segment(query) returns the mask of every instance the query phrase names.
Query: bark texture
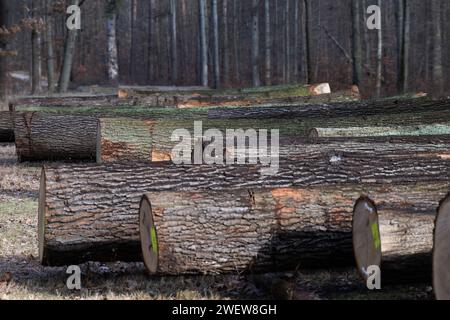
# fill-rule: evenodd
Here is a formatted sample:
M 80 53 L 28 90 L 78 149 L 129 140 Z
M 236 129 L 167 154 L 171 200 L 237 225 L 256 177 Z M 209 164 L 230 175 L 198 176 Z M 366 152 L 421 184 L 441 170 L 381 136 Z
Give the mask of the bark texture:
M 245 118 L 282 118 L 305 117 L 324 117 L 355 116 L 366 116 L 386 114 L 413 113 L 417 112 L 434 111 L 438 112 L 448 110 L 449 108 L 449 101 L 445 99 L 435 100 L 417 98 L 415 99 L 391 99 L 361 102 L 357 102 L 314 105 L 303 105 L 280 107 L 282 106 L 272 107 L 228 108 L 216 108 L 209 111 L 209 118 L 228 118 L 232 119 Z
M 234 189 L 252 189 L 302 188 L 301 193 L 291 192 L 298 201 L 310 201 L 305 214 L 309 212 L 329 212 L 317 216 L 329 223 L 337 223 L 346 217 L 350 229 L 353 202 L 362 194 L 378 190 L 386 190 L 386 194 L 395 194 L 394 185 L 434 181 L 436 185 L 441 182 L 449 183 L 450 161 L 436 156 L 423 155 L 410 150 L 403 156 L 392 156 L 372 151 L 369 146 L 366 154 L 336 154 L 318 150 L 312 155 L 281 161 L 279 171 L 271 176 L 261 175 L 260 165 L 228 166 L 181 166 L 163 163 L 147 164 L 64 165 L 45 168 L 42 176 L 39 202 L 40 258 L 43 263 L 51 265 L 80 263 L 87 260 L 108 261 L 122 258 L 120 244 L 125 244 L 129 248 L 136 246 L 135 251 L 140 251 L 138 222 L 137 215 L 142 194 L 165 191 L 190 192 L 194 189 L 216 191 L 226 197 Z M 280 204 L 289 213 L 289 200 Z M 341 210 L 340 204 L 343 200 L 346 210 Z M 325 257 L 330 258 L 334 248 Z M 319 254 L 310 257 L 321 258 Z M 224 199 L 222 195 L 215 200 Z M 289 220 L 283 221 L 289 226 Z M 351 233 L 347 241 L 351 242 Z M 329 249 L 324 248 L 322 254 Z
M 16 113 L 14 116 L 14 130 L 16 145 L 16 151 L 20 162 L 21 161 L 52 160 L 94 160 L 96 153 L 96 145 L 97 119 L 93 117 L 67 116 L 48 115 L 37 113 Z
M 14 133 L 12 121 L 11 117 L 11 113 L 8 111 L 0 111 L 0 142 L 13 142 L 14 140 Z

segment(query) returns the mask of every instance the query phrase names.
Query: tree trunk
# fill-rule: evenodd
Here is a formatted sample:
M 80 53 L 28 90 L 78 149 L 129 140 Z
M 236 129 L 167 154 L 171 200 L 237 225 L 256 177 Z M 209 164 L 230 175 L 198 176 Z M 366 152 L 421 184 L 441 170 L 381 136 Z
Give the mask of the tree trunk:
M 64 57 L 58 87 L 60 93 L 64 93 L 68 91 L 72 71 L 72 67 L 75 53 L 75 48 L 78 32 L 77 28 L 73 30 L 67 30 L 65 45 L 64 52 Z M 80 0 L 72 0 L 72 5 L 80 5 Z
M 272 70 L 271 65 L 272 44 L 271 31 L 271 23 L 270 4 L 270 0 L 264 0 L 265 23 L 265 85 L 267 86 L 271 85 Z
M 290 0 L 286 0 L 285 13 L 285 24 L 284 22 L 285 30 L 285 49 L 284 47 L 285 55 L 285 66 L 284 64 L 285 70 L 285 79 L 286 83 L 290 83 L 291 67 L 291 54 L 290 33 Z
M 433 234 L 435 213 L 440 201 L 450 190 L 450 184 L 446 183 L 422 183 L 398 186 L 386 186 L 387 190 L 382 192 L 371 192 L 357 201 L 355 206 L 353 220 L 353 243 L 358 269 L 364 278 L 368 277 L 367 270 L 369 266 L 379 266 L 381 270 L 381 281 L 385 283 L 393 282 L 430 280 L 431 272 L 431 254 L 433 243 Z
M 209 110 L 209 118 L 213 119 L 220 118 L 227 118 L 231 119 L 248 118 L 256 119 L 271 118 L 320 117 L 361 116 L 381 115 L 392 114 L 415 114 L 432 111 L 437 112 L 443 112 L 449 109 L 448 104 L 448 100 L 443 99 L 439 100 L 421 99 L 395 99 L 345 103 L 345 102 L 326 105 L 311 105 L 295 106 L 259 107 L 233 108 L 215 108 Z
M 305 69 L 305 78 L 307 84 L 312 83 L 312 70 L 311 49 L 312 45 L 311 44 L 311 24 L 310 20 L 311 16 L 311 5 L 308 0 L 303 0 L 302 5 L 303 3 L 303 36 L 302 36 L 304 43 L 303 45 L 304 49 L 304 55 L 305 59 L 304 63 Z
M 99 121 L 97 139 L 97 163 L 114 162 L 148 162 L 152 161 L 152 136 L 154 121 L 148 120 L 138 120 L 126 118 L 101 118 Z
M 433 254 L 433 287 L 437 300 L 450 300 L 450 284 L 448 280 L 450 277 L 449 272 L 450 252 L 449 248 L 450 240 L 450 194 L 440 203 L 435 224 Z
M 8 71 L 7 66 L 7 57 L 4 53 L 7 49 L 7 36 L 0 33 L 0 101 L 5 100 L 7 93 L 7 81 L 8 77 L 7 76 Z M 0 26 L 4 27 L 3 26 L 7 27 L 8 23 L 8 19 L 9 9 L 8 0 L 0 0 Z
M 119 79 L 119 64 L 118 60 L 117 37 L 117 31 L 116 27 L 117 23 L 117 0 L 109 0 L 106 15 L 107 13 L 107 32 L 108 54 L 108 75 L 110 83 L 115 86 L 118 85 Z
M 223 10 L 222 18 L 223 28 L 222 32 L 223 36 L 223 80 L 225 84 L 229 86 L 230 84 L 230 76 L 229 78 L 230 70 L 230 48 L 229 41 L 230 35 L 228 34 L 229 30 L 228 25 L 228 16 L 229 18 L 228 9 L 228 0 L 222 0 L 223 4 L 222 10 Z
M 377 66 L 376 87 L 376 97 L 380 99 L 382 92 L 382 81 L 383 59 L 383 37 L 382 26 L 378 29 L 378 35 L 377 56 Z M 377 0 L 379 1 L 377 3 L 381 10 L 382 6 L 381 5 L 381 0 Z M 382 14 L 380 14 L 380 19 L 382 19 Z M 380 24 L 383 25 L 383 21 Z
M 253 87 L 260 87 L 259 62 L 259 0 L 252 0 L 252 33 L 251 31 L 252 37 L 252 71 Z
M 51 1 L 47 0 L 45 6 L 46 4 L 46 24 L 45 33 L 47 49 L 47 70 L 48 88 L 48 92 L 53 95 L 55 88 L 55 59 L 53 39 L 53 29 L 54 21 L 52 9 L 51 5 Z
M 171 76 L 171 82 L 175 85 L 178 81 L 178 44 L 177 31 L 178 33 L 177 26 L 177 0 L 170 0 L 171 20 Z
M 208 85 L 208 73 L 209 75 L 208 66 L 208 49 L 206 29 L 206 0 L 199 0 L 199 15 L 200 31 L 199 29 L 200 36 L 201 68 L 201 82 L 202 86 L 207 87 Z
M 212 22 L 213 26 L 212 26 L 214 37 L 213 47 L 214 67 L 214 87 L 219 89 L 220 85 L 220 58 L 219 35 L 219 28 L 218 9 L 217 0 L 212 0 Z
M 8 111 L 0 111 L 0 142 L 13 142 L 14 140 L 14 133 L 12 121 L 11 117 L 11 113 Z
M 40 8 L 38 1 L 40 0 L 32 0 L 32 16 L 35 21 L 35 25 L 34 25 L 31 33 L 32 49 L 32 70 L 31 74 L 32 82 L 32 94 L 36 94 L 42 92 L 41 83 L 41 75 L 42 71 L 41 62 L 41 30 L 39 30 L 39 25 L 37 22 L 40 18 L 38 12 Z
M 22 109 L 30 107 L 34 109 L 56 107 L 78 107 L 82 106 L 91 107 L 98 107 L 102 106 L 109 107 L 120 105 L 127 105 L 130 101 L 123 99 L 118 99 L 116 94 L 112 95 L 85 95 L 63 96 L 55 96 L 51 97 L 41 96 L 23 97 L 10 103 L 10 111 L 19 111 Z
M 444 79 L 443 69 L 443 65 L 442 58 L 443 60 L 442 47 L 442 18 L 441 1 L 437 0 L 432 0 L 431 3 L 433 22 L 433 31 L 434 37 L 433 41 L 434 45 L 433 56 L 433 78 L 434 88 L 435 94 L 440 95 L 443 93 Z
M 352 67 L 353 75 L 353 84 L 358 86 L 362 85 L 360 80 L 362 75 L 362 55 L 361 24 L 361 13 L 360 0 L 352 0 L 352 51 L 353 55 L 352 59 L 353 69 Z
M 95 159 L 97 123 L 97 119 L 93 117 L 67 116 L 59 116 L 36 113 L 16 113 L 14 116 L 14 130 L 16 145 L 16 149 L 19 161 L 54 160 L 91 160 Z

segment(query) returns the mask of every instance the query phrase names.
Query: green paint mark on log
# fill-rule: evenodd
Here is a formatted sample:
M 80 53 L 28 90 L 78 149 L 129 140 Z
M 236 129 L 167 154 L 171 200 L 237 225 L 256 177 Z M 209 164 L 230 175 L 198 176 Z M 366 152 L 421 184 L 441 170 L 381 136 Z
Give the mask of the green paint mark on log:
M 381 242 L 379 232 L 378 222 L 374 222 L 371 226 L 372 235 L 374 242 L 375 249 L 379 250 L 381 247 Z
M 158 243 L 157 239 L 156 228 L 154 227 L 152 227 L 150 231 L 151 237 L 151 247 L 152 251 L 156 254 L 158 253 Z

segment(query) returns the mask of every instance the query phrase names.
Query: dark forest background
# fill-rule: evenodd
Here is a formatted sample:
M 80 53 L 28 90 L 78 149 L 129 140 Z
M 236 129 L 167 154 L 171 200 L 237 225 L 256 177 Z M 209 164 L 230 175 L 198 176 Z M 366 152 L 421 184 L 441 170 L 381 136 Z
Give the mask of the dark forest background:
M 309 83 L 329 82 L 334 91 L 357 84 L 363 96 L 392 95 L 402 92 L 430 92 L 434 90 L 450 91 L 450 54 L 450 1 L 439 0 L 188 0 L 87 0 L 82 2 L 82 30 L 78 32 L 71 75 L 71 88 L 81 85 L 110 85 L 113 80 L 122 84 L 143 85 L 202 85 L 202 73 L 201 4 L 205 5 L 204 19 L 205 23 L 208 74 L 207 85 L 220 87 L 247 87 L 260 84 Z M 8 38 L 7 50 L 16 51 L 17 55 L 7 57 L 7 70 L 32 74 L 34 56 L 38 50 L 43 79 L 47 78 L 48 38 L 44 29 L 49 25 L 52 30 L 51 42 L 54 51 L 55 73 L 61 70 L 67 36 L 65 8 L 74 1 L 7 0 L 8 11 L 2 13 L 6 26 L 23 25 L 24 19 L 33 17 L 43 21 L 45 26 L 39 30 L 39 46 L 33 48 L 33 27 L 24 28 Z M 380 3 L 382 11 L 382 30 L 368 30 L 365 24 L 367 6 Z M 108 62 L 110 53 L 108 45 L 114 25 L 118 55 L 119 79 L 111 79 Z M 31 82 L 25 85 L 13 79 L 6 81 L 10 93 L 31 91 Z M 377 93 L 377 82 L 382 86 Z M 45 80 L 42 88 L 45 92 Z

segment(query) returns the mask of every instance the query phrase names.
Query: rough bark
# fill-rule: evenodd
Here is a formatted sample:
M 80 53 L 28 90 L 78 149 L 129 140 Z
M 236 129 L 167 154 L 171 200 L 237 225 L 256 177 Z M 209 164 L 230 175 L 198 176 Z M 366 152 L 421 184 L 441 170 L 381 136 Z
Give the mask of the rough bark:
M 394 145 L 384 146 L 391 150 L 376 150 L 377 146 L 372 145 L 363 150 L 358 146 L 359 152 L 340 152 L 336 147 L 328 149 L 316 148 L 309 153 L 303 149 L 296 151 L 299 157 L 280 161 L 279 171 L 271 176 L 262 176 L 259 165 L 233 166 L 183 166 L 160 163 L 154 164 L 106 164 L 101 166 L 95 165 L 64 165 L 52 168 L 46 167 L 40 194 L 40 233 L 41 261 L 48 264 L 79 263 L 86 259 L 103 260 L 117 258 L 120 253 L 114 244 L 135 242 L 139 240 L 137 234 L 138 226 L 135 218 L 142 193 L 161 191 L 192 191 L 192 188 L 219 191 L 243 188 L 247 189 L 304 187 L 307 197 L 299 196 L 299 201 L 312 201 L 312 207 L 327 201 L 316 199 L 327 196 L 327 192 L 334 192 L 336 201 L 344 201 L 350 218 L 353 204 L 363 191 L 358 189 L 347 194 L 346 187 L 354 190 L 354 184 L 373 184 L 375 188 L 387 188 L 393 184 L 410 183 L 417 183 L 421 181 L 448 182 L 450 169 L 450 163 L 448 159 L 448 147 L 434 153 L 405 146 L 401 156 L 398 150 L 402 148 Z M 104 250 L 96 251 L 97 246 L 111 251 L 107 255 Z M 326 191 L 321 186 L 329 185 L 331 191 Z M 320 188 L 315 191 L 310 191 L 313 186 Z M 351 194 L 351 200 L 342 196 Z M 42 227 L 45 220 L 48 228 Z M 91 225 L 99 228 L 85 227 Z M 346 150 L 352 150 L 347 145 Z M 333 208 L 339 207 L 333 204 Z
M 119 99 L 118 100 L 117 95 L 76 95 L 70 96 L 64 95 L 58 96 L 56 95 L 51 97 L 45 96 L 37 96 L 23 97 L 10 102 L 10 111 L 22 111 L 28 107 L 38 108 L 39 107 L 61 107 L 65 106 L 70 107 L 84 106 L 88 107 L 109 106 L 115 106 L 121 104 L 125 105 L 129 103 L 129 100 Z
M 415 113 L 427 111 L 434 111 L 439 112 L 449 110 L 449 101 L 445 99 L 437 100 L 433 100 L 426 98 L 416 98 L 414 99 L 391 99 L 360 102 L 341 103 L 316 105 L 303 105 L 280 107 L 282 106 L 272 107 L 268 106 L 258 107 L 234 108 L 216 108 L 209 110 L 209 118 L 227 118 L 231 119 L 248 118 L 258 119 L 269 118 L 284 118 L 307 117 L 317 117 L 360 116 L 366 116 L 386 114 L 407 113 Z
M 434 124 L 432 125 L 406 126 L 396 127 L 358 127 L 336 128 L 312 128 L 310 134 L 310 138 L 347 138 L 370 137 L 384 137 L 388 138 L 394 136 L 402 137 L 403 136 L 433 136 L 450 135 L 450 125 L 446 124 Z
M 20 161 L 53 160 L 91 160 L 95 159 L 96 152 L 96 143 L 97 121 L 96 117 L 72 116 L 61 116 L 36 113 L 16 113 L 14 116 L 14 130 L 17 154 Z
M 364 278 L 368 278 L 367 268 L 372 265 L 381 267 L 381 283 L 389 283 L 407 281 L 417 281 L 430 280 L 431 272 L 431 254 L 433 243 L 433 234 L 435 215 L 439 202 L 450 190 L 450 185 L 447 181 L 443 183 L 421 183 L 391 187 L 387 187 L 391 191 L 380 193 L 372 192 L 356 202 L 353 220 L 353 236 L 354 248 L 358 269 Z
M 155 122 L 150 120 L 138 120 L 126 118 L 99 118 L 97 141 L 97 163 L 112 162 L 148 162 L 152 161 L 152 133 Z
M 450 300 L 450 276 L 448 267 L 450 259 L 449 251 L 450 235 L 450 193 L 440 204 L 437 215 L 434 234 L 433 255 L 433 287 L 437 300 Z
M 0 142 L 13 142 L 14 140 L 14 133 L 12 121 L 11 117 L 11 113 L 8 111 L 0 111 Z

